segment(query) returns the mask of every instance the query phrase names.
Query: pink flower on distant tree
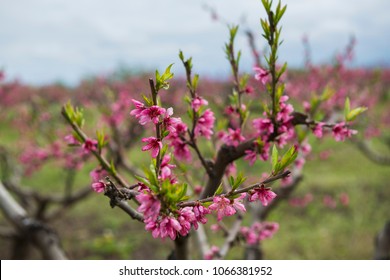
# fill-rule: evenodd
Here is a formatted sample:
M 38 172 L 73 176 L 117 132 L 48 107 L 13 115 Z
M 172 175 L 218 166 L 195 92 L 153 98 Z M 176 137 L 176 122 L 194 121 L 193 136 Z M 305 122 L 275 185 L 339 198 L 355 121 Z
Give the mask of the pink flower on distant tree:
M 67 143 L 69 145 L 78 145 L 81 143 L 71 134 L 67 135 L 64 138 L 64 139 Z

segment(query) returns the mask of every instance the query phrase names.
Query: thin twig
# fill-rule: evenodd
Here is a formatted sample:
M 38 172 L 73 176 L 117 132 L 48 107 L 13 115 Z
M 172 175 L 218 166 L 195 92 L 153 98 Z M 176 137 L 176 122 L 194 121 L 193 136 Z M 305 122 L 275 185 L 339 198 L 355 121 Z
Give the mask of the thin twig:
M 291 172 L 287 170 L 280 174 L 278 174 L 267 179 L 259 183 L 254 184 L 244 188 L 238 189 L 232 192 L 228 192 L 222 196 L 229 197 L 234 196 L 238 194 L 245 193 L 253 189 L 270 183 L 283 178 L 287 177 Z M 178 207 L 195 206 L 199 204 L 199 203 L 203 203 L 212 201 L 214 197 L 209 197 L 207 198 L 194 201 L 190 201 L 178 203 Z

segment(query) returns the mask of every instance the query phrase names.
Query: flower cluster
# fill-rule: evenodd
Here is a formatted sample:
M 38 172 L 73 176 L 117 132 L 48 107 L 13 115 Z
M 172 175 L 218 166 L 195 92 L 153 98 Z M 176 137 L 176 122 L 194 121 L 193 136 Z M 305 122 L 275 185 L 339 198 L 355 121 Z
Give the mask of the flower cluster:
M 256 222 L 251 225 L 251 227 L 243 227 L 240 229 L 240 233 L 245 237 L 246 243 L 250 245 L 254 245 L 260 243 L 262 240 L 270 238 L 279 230 L 279 225 L 278 223 L 270 222 L 266 222 L 258 223 L 260 222 Z
M 242 193 L 239 198 L 233 199 L 229 199 L 223 196 L 216 196 L 213 198 L 213 202 L 209 207 L 209 209 L 215 211 L 217 214 L 217 221 L 221 221 L 223 217 L 228 216 L 234 215 L 237 211 L 238 210 L 246 213 L 246 209 L 243 203 L 242 204 L 242 199 L 246 197 L 246 193 Z
M 333 126 L 332 130 L 332 134 L 335 140 L 338 141 L 343 141 L 347 138 L 351 137 L 352 135 L 357 133 L 357 131 L 348 128 L 345 122 L 341 122 Z
M 138 211 L 144 214 L 145 229 L 152 232 L 152 237 L 165 239 L 164 238 L 168 237 L 174 241 L 178 235 L 185 236 L 189 233 L 192 225 L 196 230 L 198 227 L 198 223 L 207 224 L 207 219 L 205 216 L 210 213 L 210 210 L 199 204 L 193 207 L 186 207 L 173 211 L 172 210 L 166 211 L 165 207 L 157 196 L 153 194 L 151 190 L 146 186 L 140 183 L 140 194 L 136 196 L 140 204 Z

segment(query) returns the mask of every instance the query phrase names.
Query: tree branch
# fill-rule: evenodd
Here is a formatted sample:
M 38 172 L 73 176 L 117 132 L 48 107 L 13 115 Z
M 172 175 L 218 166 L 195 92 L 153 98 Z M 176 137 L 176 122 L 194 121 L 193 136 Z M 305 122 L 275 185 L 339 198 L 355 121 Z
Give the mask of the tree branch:
M 362 153 L 369 159 L 373 162 L 382 165 L 390 165 L 390 156 L 387 156 L 379 154 L 372 149 L 366 141 L 357 141 L 359 142 L 354 142 Z
M 44 259 L 67 259 L 60 245 L 58 237 L 52 229 L 45 224 L 29 217 L 26 212 L 12 197 L 0 181 L 0 207 L 5 216 L 21 235 L 28 237 L 31 241 L 41 252 Z

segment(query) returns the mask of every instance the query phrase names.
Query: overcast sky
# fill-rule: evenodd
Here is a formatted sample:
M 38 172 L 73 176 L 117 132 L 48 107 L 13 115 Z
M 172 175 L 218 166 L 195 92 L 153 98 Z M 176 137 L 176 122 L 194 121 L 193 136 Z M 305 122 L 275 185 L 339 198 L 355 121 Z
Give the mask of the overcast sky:
M 162 69 L 171 63 L 175 63 L 173 73 L 184 73 L 178 59 L 178 51 L 182 49 L 186 56 L 192 56 L 196 71 L 202 75 L 220 76 L 226 74 L 229 70 L 222 48 L 228 37 L 226 25 L 214 21 L 204 7 L 205 3 L 209 6 L 215 8 L 222 17 L 232 23 L 240 23 L 244 17 L 246 24 L 240 29 L 244 31 L 247 26 L 258 34 L 257 45 L 263 48 L 259 18 L 264 16 L 260 0 L 109 0 L 7 0 L 0 0 L 0 69 L 5 70 L 7 78 L 18 78 L 24 82 L 39 84 L 61 81 L 73 85 L 81 78 L 87 75 L 111 73 L 120 66 L 125 66 L 131 69 Z M 343 49 L 353 34 L 357 40 L 355 65 L 371 66 L 379 64 L 390 64 L 390 0 L 283 0 L 288 6 L 285 16 L 282 20 L 284 41 L 279 58 L 288 62 L 290 66 L 303 66 L 303 57 L 302 36 L 306 33 L 311 43 L 314 62 L 328 61 L 337 52 Z M 242 33 L 238 39 L 238 47 L 244 52 L 242 68 L 250 71 L 252 64 L 245 37 Z

